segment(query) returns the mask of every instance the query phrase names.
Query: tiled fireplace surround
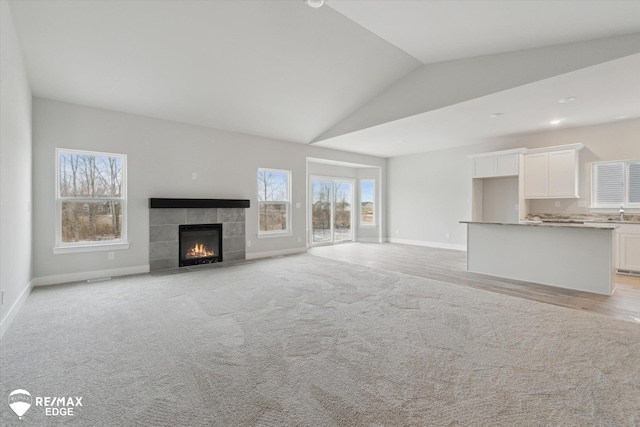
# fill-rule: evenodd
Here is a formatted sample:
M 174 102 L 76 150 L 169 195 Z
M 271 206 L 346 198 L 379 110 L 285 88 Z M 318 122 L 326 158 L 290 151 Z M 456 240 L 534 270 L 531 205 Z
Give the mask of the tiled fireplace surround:
M 222 243 L 223 249 L 223 261 L 241 260 L 246 258 L 245 237 L 245 209 L 241 208 L 162 208 L 158 209 L 149 209 L 149 223 L 150 227 L 149 234 L 149 255 L 150 271 L 178 268 L 179 236 L 179 225 L 188 224 L 199 224 L 222 223 L 223 237 Z

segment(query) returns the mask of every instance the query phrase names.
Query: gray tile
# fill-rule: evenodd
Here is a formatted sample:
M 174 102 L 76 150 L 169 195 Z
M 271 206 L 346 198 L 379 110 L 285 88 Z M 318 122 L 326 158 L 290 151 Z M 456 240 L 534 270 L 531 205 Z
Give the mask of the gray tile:
M 237 251 L 223 252 L 223 264 L 228 261 L 241 260 L 247 259 L 246 258 L 246 253 L 243 249 L 242 251 Z
M 179 244 L 176 240 L 175 242 L 154 242 L 150 243 L 149 248 L 149 256 L 150 260 L 165 259 L 175 258 L 177 261 L 179 252 Z
M 152 225 L 182 224 L 184 224 L 186 220 L 186 209 L 181 208 L 177 209 L 149 209 L 150 215 L 149 224 Z
M 245 237 L 245 222 L 231 222 L 229 223 L 223 223 L 223 237 Z
M 150 242 L 156 242 L 179 241 L 179 229 L 178 225 L 151 225 L 150 228 Z
M 150 260 L 150 269 L 151 271 L 171 269 L 178 268 L 178 261 L 177 257 L 170 259 L 160 259 Z
M 241 208 L 218 208 L 218 221 L 223 223 L 230 222 L 245 222 L 245 209 Z
M 234 251 L 245 250 L 245 237 L 230 237 L 228 238 L 223 238 L 223 252 L 230 252 Z
M 206 224 L 217 223 L 217 209 L 213 208 L 187 208 L 186 211 L 186 224 Z

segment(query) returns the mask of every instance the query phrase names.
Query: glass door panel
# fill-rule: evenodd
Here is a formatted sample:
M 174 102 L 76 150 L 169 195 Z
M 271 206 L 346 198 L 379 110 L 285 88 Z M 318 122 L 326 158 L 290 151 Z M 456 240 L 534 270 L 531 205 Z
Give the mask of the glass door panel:
M 339 242 L 349 241 L 353 240 L 352 217 L 353 183 L 348 182 L 335 182 L 334 185 L 334 241 Z
M 332 222 L 332 214 L 333 182 L 327 181 L 312 180 L 312 231 L 312 244 L 333 243 Z

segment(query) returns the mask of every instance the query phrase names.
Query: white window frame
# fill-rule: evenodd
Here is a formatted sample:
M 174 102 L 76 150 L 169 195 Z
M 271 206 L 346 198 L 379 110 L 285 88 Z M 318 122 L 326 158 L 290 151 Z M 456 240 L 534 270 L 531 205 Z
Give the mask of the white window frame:
M 257 216 L 258 238 L 283 237 L 293 236 L 291 222 L 292 223 L 291 201 L 292 189 L 292 171 L 288 170 L 271 168 L 259 168 L 256 177 L 257 179 L 261 171 L 280 173 L 285 173 L 287 176 L 287 191 L 286 200 L 280 201 L 263 201 L 259 200 L 259 195 L 257 198 L 257 209 L 258 207 Z M 286 229 L 283 230 L 260 231 L 260 206 L 263 204 L 282 204 L 284 203 L 286 207 Z M 258 191 L 256 193 L 258 196 Z
M 358 190 L 359 194 L 359 213 L 358 215 L 359 219 L 359 227 L 364 228 L 372 228 L 377 226 L 376 201 L 376 180 L 372 178 L 368 178 L 364 179 L 359 179 L 359 186 Z M 362 223 L 362 204 L 363 203 L 362 196 L 362 186 L 363 182 L 371 182 L 373 185 L 373 219 L 372 223 Z
M 55 153 L 55 201 L 56 205 L 55 214 L 55 246 L 53 249 L 53 254 L 79 253 L 83 252 L 106 251 L 128 249 L 130 245 L 127 239 L 127 155 L 123 154 L 56 148 Z M 117 157 L 122 159 L 122 197 L 118 198 L 102 198 L 64 197 L 60 197 L 60 158 L 62 154 L 86 155 L 100 157 Z M 64 201 L 85 202 L 94 202 L 97 200 L 104 201 L 117 200 L 121 205 L 122 215 L 121 234 L 121 238 L 112 240 L 84 242 L 62 242 L 62 204 Z
M 629 165 L 633 163 L 640 163 L 640 159 L 629 159 L 627 160 L 622 160 L 598 162 L 593 162 L 591 165 L 591 204 L 590 208 L 595 209 L 618 209 L 621 207 L 625 209 L 634 209 L 632 210 L 640 209 L 640 203 L 629 203 Z M 623 180 L 622 184 L 623 188 L 623 198 L 622 202 L 613 204 L 611 203 L 598 203 L 595 199 L 597 192 L 596 167 L 605 164 L 624 164 Z

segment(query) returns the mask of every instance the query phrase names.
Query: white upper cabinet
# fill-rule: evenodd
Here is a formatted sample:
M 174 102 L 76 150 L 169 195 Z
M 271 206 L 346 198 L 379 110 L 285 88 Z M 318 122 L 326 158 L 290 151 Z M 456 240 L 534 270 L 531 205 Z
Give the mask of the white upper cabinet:
M 509 155 L 503 155 L 495 157 L 496 176 L 509 176 L 518 175 L 519 169 L 519 154 L 511 154 Z
M 548 197 L 548 153 L 539 153 L 535 154 L 529 154 L 524 156 L 524 186 L 525 198 L 544 197 Z
M 519 152 L 522 150 L 506 150 L 506 151 L 487 153 L 471 156 L 472 162 L 472 178 L 484 178 L 508 176 L 517 176 L 519 172 Z
M 543 149 L 530 150 L 524 157 L 524 199 L 561 198 L 578 198 L 579 183 L 578 178 L 579 163 L 578 158 L 578 150 L 582 148 L 582 144 L 576 144 L 569 146 L 551 147 Z
M 495 172 L 495 161 L 494 157 L 483 157 L 479 158 L 473 159 L 473 178 L 481 178 L 494 176 Z
M 549 197 L 561 197 L 578 198 L 578 152 L 575 150 L 564 150 L 547 153 L 549 154 Z

